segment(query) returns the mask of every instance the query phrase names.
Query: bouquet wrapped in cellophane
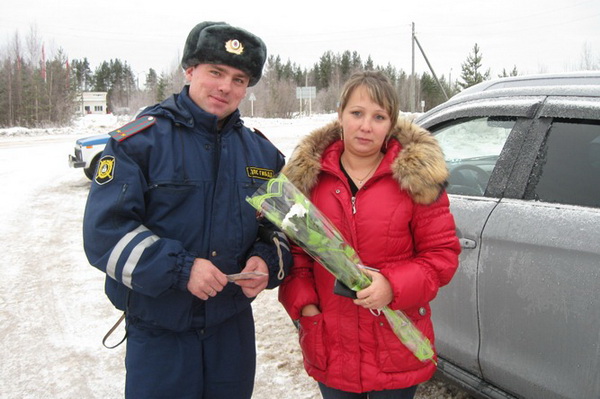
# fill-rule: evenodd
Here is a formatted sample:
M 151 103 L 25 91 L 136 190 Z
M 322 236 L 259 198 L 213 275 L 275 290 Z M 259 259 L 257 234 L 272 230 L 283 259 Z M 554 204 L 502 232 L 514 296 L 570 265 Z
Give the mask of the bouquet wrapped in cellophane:
M 355 291 L 362 290 L 371 284 L 371 279 L 360 269 L 361 261 L 355 251 L 344 239 L 339 231 L 314 205 L 307 197 L 290 182 L 284 174 L 280 174 L 261 186 L 253 196 L 245 199 L 269 220 L 277 226 L 290 238 L 345 285 Z M 430 341 L 417 329 L 403 312 L 385 306 L 381 311 L 389 322 L 395 334 L 408 349 L 421 361 L 429 360 L 435 363 L 434 354 Z

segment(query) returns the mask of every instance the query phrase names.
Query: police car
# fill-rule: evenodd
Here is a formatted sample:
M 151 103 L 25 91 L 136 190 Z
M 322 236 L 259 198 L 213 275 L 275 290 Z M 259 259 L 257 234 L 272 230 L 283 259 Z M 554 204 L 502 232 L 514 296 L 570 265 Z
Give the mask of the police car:
M 83 168 L 84 174 L 91 180 L 93 177 L 97 165 L 103 151 L 110 137 L 107 133 L 77 139 L 74 150 L 74 155 L 69 153 L 69 166 L 75 168 Z
M 74 154 L 69 154 L 68 162 L 70 167 L 75 168 L 83 168 L 84 174 L 91 180 L 93 177 L 98 163 L 101 157 L 103 151 L 108 141 L 111 137 L 108 132 L 102 134 L 90 136 L 78 139 L 75 144 L 74 150 Z M 137 117 L 146 107 L 138 108 L 138 110 L 132 120 L 133 122 Z

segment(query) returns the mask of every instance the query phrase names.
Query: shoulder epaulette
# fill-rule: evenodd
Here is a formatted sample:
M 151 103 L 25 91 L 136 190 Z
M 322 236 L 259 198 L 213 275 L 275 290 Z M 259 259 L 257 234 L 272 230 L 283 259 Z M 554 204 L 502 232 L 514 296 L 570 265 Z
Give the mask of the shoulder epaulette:
M 131 122 L 130 122 L 119 128 L 109 133 L 112 138 L 120 142 L 142 131 L 152 125 L 156 122 L 156 118 L 152 116 L 143 116 Z
M 262 137 L 266 140 L 270 142 L 270 143 L 274 145 L 278 152 L 284 157 L 286 156 L 280 151 L 278 147 L 273 144 L 261 131 L 255 128 L 250 129 L 254 131 L 254 133 L 255 133 Z
M 251 130 L 255 133 L 259 135 L 267 140 L 269 140 L 261 131 L 256 128 L 251 128 Z

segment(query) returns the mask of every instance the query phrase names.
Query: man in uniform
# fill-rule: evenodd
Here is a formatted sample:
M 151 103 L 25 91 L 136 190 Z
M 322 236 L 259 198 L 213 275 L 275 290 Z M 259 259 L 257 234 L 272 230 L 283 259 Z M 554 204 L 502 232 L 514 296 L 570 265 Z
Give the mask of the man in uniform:
M 89 263 L 106 273 L 105 292 L 114 305 L 125 312 L 127 335 L 126 360 L 126 398 L 199 398 L 212 399 L 251 398 L 256 362 L 254 325 L 251 302 L 263 289 L 277 287 L 291 265 L 291 257 L 284 236 L 278 233 L 281 256 L 272 240 L 258 237 L 273 236 L 258 233 L 264 226 L 245 198 L 283 167 L 284 157 L 264 136 L 243 126 L 238 107 L 248 88 L 259 82 L 266 57 L 266 48 L 261 39 L 246 31 L 222 22 L 202 22 L 192 29 L 185 43 L 182 64 L 188 83 L 181 92 L 143 111 L 139 119 L 111 133 L 91 187 L 84 217 L 84 247 Z M 241 274 L 249 279 L 234 280 L 230 275 Z

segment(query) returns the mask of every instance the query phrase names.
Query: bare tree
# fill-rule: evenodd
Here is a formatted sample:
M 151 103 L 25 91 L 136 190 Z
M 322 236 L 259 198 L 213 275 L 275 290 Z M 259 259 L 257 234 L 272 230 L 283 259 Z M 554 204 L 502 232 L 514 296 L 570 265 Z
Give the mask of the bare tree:
M 582 49 L 581 59 L 580 64 L 580 68 L 583 70 L 596 70 L 600 69 L 600 57 L 594 57 L 592 51 L 591 47 L 589 43 L 585 42 Z
M 26 67 L 22 54 L 20 37 L 18 32 L 15 32 L 9 48 L 9 59 L 14 61 L 14 66 L 11 75 L 9 93 L 10 98 L 9 99 L 11 115 L 8 122 L 10 125 L 19 124 L 21 117 L 20 109 L 22 104 L 22 78 L 24 74 L 23 71 Z
M 33 24 L 30 27 L 29 33 L 25 39 L 26 47 L 31 65 L 35 66 L 39 65 L 41 61 L 41 57 L 42 47 L 43 46 L 42 41 L 38 34 L 37 25 Z

